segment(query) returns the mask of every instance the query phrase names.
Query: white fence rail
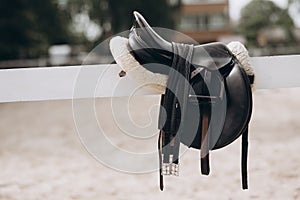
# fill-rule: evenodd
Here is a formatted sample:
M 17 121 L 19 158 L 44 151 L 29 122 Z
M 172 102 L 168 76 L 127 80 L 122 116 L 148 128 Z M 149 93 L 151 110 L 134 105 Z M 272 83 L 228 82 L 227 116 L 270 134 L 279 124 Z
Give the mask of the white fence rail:
M 54 67 L 48 68 L 38 68 L 12 69 L 0 70 L 0 102 L 36 101 L 49 100 L 54 100 L 80 98 L 92 98 L 107 97 L 128 96 L 139 86 L 127 77 L 120 78 L 118 75 L 121 69 L 116 65 L 86 65 L 84 66 Z M 256 89 L 262 89 L 284 88 L 295 87 L 300 87 L 300 55 L 293 55 L 291 56 L 257 57 L 252 59 L 252 64 L 256 73 Z M 151 91 L 143 88 L 138 91 L 138 95 L 156 94 Z M 77 90 L 78 86 L 81 89 Z

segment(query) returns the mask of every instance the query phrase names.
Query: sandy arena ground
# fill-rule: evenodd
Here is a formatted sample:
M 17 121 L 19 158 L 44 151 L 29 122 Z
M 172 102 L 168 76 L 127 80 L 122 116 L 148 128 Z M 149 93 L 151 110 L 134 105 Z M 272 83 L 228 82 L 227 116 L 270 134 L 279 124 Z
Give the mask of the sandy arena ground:
M 165 180 L 166 186 L 164 193 L 159 191 L 158 184 L 158 173 L 135 175 L 118 172 L 99 163 L 88 153 L 80 142 L 73 119 L 72 101 L 33 102 L 0 104 L 0 200 L 33 200 L 37 199 L 50 200 L 69 200 L 128 199 L 227 199 L 300 199 L 300 117 L 300 89 L 288 89 L 284 90 L 261 91 L 255 92 L 255 107 L 251 124 L 249 167 L 249 190 L 242 192 L 240 181 L 240 140 L 235 141 L 232 145 L 211 154 L 211 174 L 208 178 L 199 174 L 199 151 L 189 150 L 181 159 L 181 173 L 179 177 L 171 177 Z M 137 150 L 144 148 L 151 150 L 156 150 L 156 139 L 138 142 L 119 136 L 123 133 L 113 125 L 108 100 L 97 100 L 96 108 L 100 117 L 113 141 L 121 148 L 126 147 Z M 156 98 L 150 97 L 135 104 L 133 112 L 133 118 L 142 119 L 150 104 L 159 100 Z

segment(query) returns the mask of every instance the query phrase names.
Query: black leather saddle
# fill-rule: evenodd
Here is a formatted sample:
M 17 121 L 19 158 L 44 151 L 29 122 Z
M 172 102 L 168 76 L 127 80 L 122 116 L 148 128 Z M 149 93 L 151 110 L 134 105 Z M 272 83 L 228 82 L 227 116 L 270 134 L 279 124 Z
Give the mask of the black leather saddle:
M 253 77 L 249 78 L 245 71 L 235 57 L 225 45 L 221 43 L 212 43 L 204 45 L 183 44 L 166 41 L 152 29 L 143 17 L 138 13 L 134 11 L 135 22 L 130 32 L 129 39 L 129 45 L 136 60 L 149 70 L 155 73 L 168 74 L 167 88 L 161 99 L 161 109 L 159 119 L 159 124 L 160 134 L 158 143 L 160 163 L 160 187 L 163 191 L 163 175 L 178 175 L 179 151 L 180 142 L 192 148 L 201 149 L 201 170 L 202 174 L 208 175 L 210 171 L 209 162 L 209 151 L 221 148 L 231 143 L 242 135 L 242 183 L 243 189 L 247 189 L 247 171 L 248 127 L 252 111 L 252 104 L 251 81 Z M 160 67 L 162 65 L 168 67 Z

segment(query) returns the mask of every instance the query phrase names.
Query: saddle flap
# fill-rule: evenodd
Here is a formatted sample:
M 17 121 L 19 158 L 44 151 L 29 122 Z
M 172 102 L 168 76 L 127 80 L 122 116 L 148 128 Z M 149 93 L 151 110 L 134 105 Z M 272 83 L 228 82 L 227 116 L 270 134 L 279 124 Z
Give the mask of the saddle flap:
M 209 149 L 219 149 L 231 143 L 242 134 L 250 120 L 252 111 L 252 97 L 250 83 L 246 73 L 238 64 L 234 64 L 231 70 L 227 76 L 223 77 L 220 75 L 215 74 L 212 79 L 213 85 L 209 86 L 210 90 L 208 95 L 202 95 L 203 87 L 207 87 L 201 78 L 201 77 L 191 83 L 195 91 L 196 95 L 190 97 L 190 103 L 187 109 L 187 116 L 185 120 L 186 128 L 184 137 L 181 138 L 183 144 L 200 150 L 201 142 L 201 129 L 198 129 L 197 135 L 189 130 L 189 127 L 193 127 L 194 125 L 193 119 L 196 114 L 197 107 L 199 107 L 200 115 L 201 115 L 203 104 L 210 107 L 212 115 L 211 115 L 209 127 L 211 135 L 210 138 L 210 145 Z M 201 120 L 198 125 L 201 126 Z

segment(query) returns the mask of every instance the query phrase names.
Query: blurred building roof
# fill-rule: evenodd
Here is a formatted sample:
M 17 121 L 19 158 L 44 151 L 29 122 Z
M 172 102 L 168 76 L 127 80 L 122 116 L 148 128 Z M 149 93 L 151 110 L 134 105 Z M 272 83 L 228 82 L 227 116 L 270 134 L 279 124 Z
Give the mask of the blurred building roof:
M 177 29 L 195 40 L 200 43 L 204 43 L 218 41 L 225 36 L 231 35 L 232 31 L 230 19 L 229 14 L 229 5 L 228 0 L 184 0 L 182 5 L 180 9 L 180 15 L 177 22 Z

